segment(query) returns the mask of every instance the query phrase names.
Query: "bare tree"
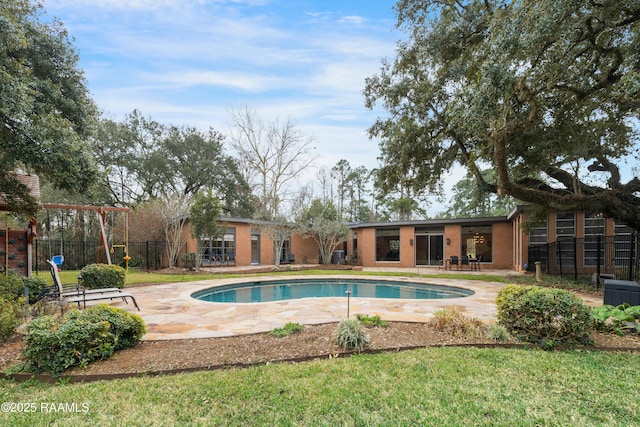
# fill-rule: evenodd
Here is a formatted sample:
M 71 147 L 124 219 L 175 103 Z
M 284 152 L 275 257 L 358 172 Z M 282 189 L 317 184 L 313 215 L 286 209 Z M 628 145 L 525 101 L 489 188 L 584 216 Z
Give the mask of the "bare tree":
M 164 227 L 166 242 L 166 249 L 169 262 L 169 268 L 174 268 L 177 263 L 177 257 L 182 245 L 182 235 L 183 229 L 189 217 L 189 213 L 191 202 L 191 196 L 179 193 L 174 193 L 167 196 L 159 205 Z
M 289 186 L 293 180 L 301 175 L 303 171 L 311 165 L 313 158 L 309 155 L 313 147 L 314 137 L 296 128 L 296 122 L 290 118 L 282 123 L 277 119 L 271 123 L 266 124 L 256 117 L 256 113 L 246 107 L 242 110 L 233 110 L 229 112 L 232 123 L 230 142 L 240 158 L 240 163 L 244 169 L 245 178 L 257 191 L 261 210 L 265 219 L 272 219 L 277 217 L 282 203 L 287 200 L 290 192 Z

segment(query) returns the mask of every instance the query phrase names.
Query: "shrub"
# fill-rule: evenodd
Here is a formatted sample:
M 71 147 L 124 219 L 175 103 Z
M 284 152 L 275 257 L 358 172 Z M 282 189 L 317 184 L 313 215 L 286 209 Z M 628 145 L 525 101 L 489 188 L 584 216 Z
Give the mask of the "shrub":
M 17 328 L 22 322 L 22 312 L 19 301 L 18 299 L 14 300 L 0 297 L 0 342 L 5 341 L 15 333 Z
M 604 305 L 600 307 L 593 308 L 592 312 L 594 319 L 594 328 L 600 331 L 624 335 L 624 331 L 633 331 L 640 332 L 640 306 L 630 306 L 626 303 L 618 306 Z
M 277 337 L 285 337 L 294 333 L 301 332 L 305 327 L 299 323 L 289 322 L 280 328 L 275 328 L 270 334 Z
M 47 283 L 44 278 L 38 276 L 22 277 L 23 285 L 27 287 L 29 291 L 29 303 L 35 303 L 38 299 L 38 298 L 46 287 L 47 287 Z
M 593 319 L 591 309 L 583 304 L 582 300 L 569 291 L 531 286 L 520 287 L 511 285 L 502 289 L 499 293 L 496 301 L 499 321 L 507 330 L 512 335 L 520 340 L 540 344 L 545 348 L 552 348 L 559 344 L 591 344 L 589 334 Z
M 82 286 L 88 289 L 117 288 L 122 288 L 125 284 L 125 270 L 121 267 L 117 265 L 97 264 L 90 264 L 81 269 L 80 276 Z
M 196 265 L 196 253 L 186 253 L 182 255 L 181 260 L 182 267 L 190 271 L 195 269 Z
M 434 317 L 429 323 L 437 330 L 448 333 L 457 337 L 463 337 L 473 339 L 478 338 L 482 338 L 485 332 L 485 325 L 478 319 L 465 317 L 461 312 L 445 308 L 435 312 Z
M 388 322 L 382 319 L 377 315 L 372 316 L 361 314 L 357 314 L 357 319 L 366 327 L 388 327 Z
M 24 295 L 24 284 L 21 278 L 12 272 L 7 275 L 0 275 L 0 298 L 3 298 L 11 300 L 16 300 L 20 297 Z
M 75 310 L 68 313 L 67 319 L 83 318 L 83 320 L 97 323 L 106 321 L 110 325 L 109 330 L 110 334 L 114 335 L 115 350 L 131 347 L 137 343 L 146 332 L 146 326 L 142 318 L 134 313 L 130 313 L 122 309 L 105 304 L 101 304 L 82 311 Z
M 361 352 L 368 343 L 370 339 L 369 335 L 365 333 L 360 322 L 355 319 L 347 319 L 342 321 L 338 324 L 338 328 L 336 332 L 336 341 L 344 350 L 353 349 Z
M 140 340 L 146 331 L 143 320 L 137 315 L 129 313 L 121 309 L 104 305 L 99 305 L 82 311 L 76 310 L 70 310 L 61 321 L 53 316 L 44 316 L 34 319 L 27 325 L 25 341 L 27 345 L 23 353 L 25 361 L 25 368 L 33 372 L 51 371 L 54 375 L 58 375 L 67 369 L 74 366 L 85 366 L 92 361 L 110 357 L 116 350 L 132 346 Z

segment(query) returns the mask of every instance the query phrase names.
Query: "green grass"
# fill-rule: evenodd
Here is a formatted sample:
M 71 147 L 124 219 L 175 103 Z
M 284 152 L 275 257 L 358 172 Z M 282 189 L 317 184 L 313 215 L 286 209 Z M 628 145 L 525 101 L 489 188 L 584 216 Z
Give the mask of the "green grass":
M 0 383 L 0 402 L 35 403 L 36 413 L 0 412 L 0 425 L 23 426 L 74 425 L 227 425 L 330 426 L 339 425 L 468 426 L 566 426 L 570 425 L 627 426 L 640 424 L 640 411 L 636 393 L 640 378 L 640 355 L 584 351 L 546 352 L 534 350 L 451 348 L 429 348 L 420 350 L 291 364 L 279 364 L 249 368 L 80 384 Z M 40 406 L 43 402 L 88 404 L 89 413 L 41 413 Z

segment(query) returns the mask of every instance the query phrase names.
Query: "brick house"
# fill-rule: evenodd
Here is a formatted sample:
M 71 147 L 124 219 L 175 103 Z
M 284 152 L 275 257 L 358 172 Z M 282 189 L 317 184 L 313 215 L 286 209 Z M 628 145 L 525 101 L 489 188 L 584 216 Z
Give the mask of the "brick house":
M 613 220 L 588 212 L 566 213 L 550 213 L 547 219 L 528 228 L 529 211 L 526 206 L 519 206 L 506 216 L 363 223 L 350 223 L 351 238 L 337 249 L 343 252 L 345 262 L 368 267 L 446 267 L 452 257 L 478 259 L 480 268 L 521 271 L 532 270 L 533 262 L 540 253 L 538 249 L 560 242 L 558 255 L 546 255 L 549 269 L 563 259 L 570 259 L 584 273 L 589 273 L 597 261 L 599 251 L 602 265 L 633 256 L 636 261 L 638 256 L 616 243 L 634 232 L 623 225 L 615 224 Z M 260 230 L 260 225 L 269 222 L 237 218 L 227 218 L 227 231 L 223 237 L 207 243 L 203 265 L 273 265 L 275 258 L 272 239 Z M 285 242 L 280 258 L 282 263 L 318 263 L 319 258 L 317 245 L 313 239 L 293 233 Z M 195 252 L 195 241 L 186 230 L 183 235 L 186 252 Z M 596 248 L 597 236 L 604 242 L 612 241 L 610 249 Z M 574 250 L 568 241 L 580 243 L 580 248 Z

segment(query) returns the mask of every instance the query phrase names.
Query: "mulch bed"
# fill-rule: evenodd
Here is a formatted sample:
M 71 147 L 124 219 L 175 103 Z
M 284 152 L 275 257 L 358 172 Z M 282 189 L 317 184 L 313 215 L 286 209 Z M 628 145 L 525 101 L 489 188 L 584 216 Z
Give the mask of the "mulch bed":
M 303 331 L 280 339 L 267 333 L 219 338 L 143 341 L 131 348 L 119 351 L 109 359 L 95 362 L 84 368 L 74 368 L 65 372 L 64 377 L 73 382 L 123 378 L 145 375 L 156 375 L 236 367 L 244 367 L 279 362 L 297 363 L 314 359 L 342 357 L 353 353 L 344 351 L 335 344 L 334 336 L 336 323 L 305 326 Z M 390 322 L 387 328 L 371 328 L 366 330 L 372 338 L 365 352 L 398 351 L 430 346 L 523 347 L 535 347 L 527 344 L 513 343 L 499 343 L 486 339 L 470 339 L 454 336 L 437 330 L 428 324 L 401 322 Z M 627 351 L 640 352 L 640 335 L 619 336 L 609 334 L 593 333 L 594 347 L 581 347 L 586 350 Z M 21 336 L 16 336 L 7 342 L 0 344 L 0 372 L 21 361 L 24 342 Z M 57 381 L 55 377 L 48 375 L 19 374 L 12 376 L 19 381 L 34 378 L 44 381 Z

